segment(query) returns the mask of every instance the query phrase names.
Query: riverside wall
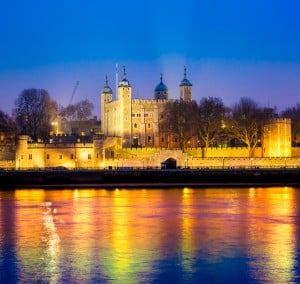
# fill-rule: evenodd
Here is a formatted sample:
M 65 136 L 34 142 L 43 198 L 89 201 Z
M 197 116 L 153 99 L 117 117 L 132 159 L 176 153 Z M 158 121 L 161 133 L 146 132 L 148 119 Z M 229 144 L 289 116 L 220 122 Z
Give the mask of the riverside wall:
M 59 145 L 30 144 L 20 150 L 15 155 L 11 149 L 8 155 L 3 152 L 0 156 L 0 168 L 7 169 L 41 169 L 50 167 L 83 168 L 97 169 L 106 168 L 161 168 L 161 163 L 170 158 L 176 160 L 176 166 L 182 168 L 251 168 L 257 167 L 262 168 L 284 168 L 282 167 L 296 168 L 300 166 L 300 148 L 292 148 L 291 153 L 291 157 L 263 157 L 262 152 L 262 148 L 256 148 L 253 157 L 249 158 L 248 148 L 242 147 L 207 148 L 207 152 L 200 148 L 187 148 L 184 152 L 179 149 L 147 148 L 127 148 L 115 149 L 111 151 L 106 150 L 105 154 L 99 149 L 91 143 L 75 143 L 77 144 Z
M 217 158 L 208 158 L 188 157 L 184 159 L 177 160 L 177 167 L 181 168 L 202 169 L 208 169 L 221 168 L 225 169 L 236 168 L 296 168 L 300 167 L 300 157 L 296 158 L 233 158 L 229 157 Z M 160 168 L 162 160 L 146 160 L 139 158 L 135 159 L 106 159 L 105 168 L 110 168 L 114 169 L 121 168 L 136 168 L 140 169 L 145 168 Z

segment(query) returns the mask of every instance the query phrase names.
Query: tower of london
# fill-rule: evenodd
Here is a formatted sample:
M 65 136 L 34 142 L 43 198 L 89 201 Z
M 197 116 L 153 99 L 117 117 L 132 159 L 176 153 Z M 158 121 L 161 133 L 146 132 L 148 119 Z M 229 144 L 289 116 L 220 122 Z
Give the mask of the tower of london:
M 161 74 L 159 84 L 155 87 L 153 99 L 136 99 L 132 98 L 132 88 L 127 76 L 126 71 L 124 66 L 123 78 L 118 85 L 117 97 L 114 101 L 112 91 L 106 77 L 106 84 L 101 93 L 101 114 L 102 130 L 105 137 L 122 137 L 122 147 L 156 147 L 171 148 L 176 146 L 176 141 L 171 136 L 161 132 L 159 126 L 159 122 L 162 117 L 166 103 L 170 101 L 168 88 L 163 81 L 163 75 Z M 186 75 L 186 68 L 184 68 L 184 77 L 179 86 L 179 93 L 180 95 L 178 99 L 188 101 L 192 101 L 192 85 Z
M 160 129 L 167 104 L 180 101 L 193 102 L 192 89 L 192 83 L 188 80 L 186 68 L 184 68 L 183 78 L 179 84 L 178 99 L 170 99 L 168 88 L 164 82 L 163 74 L 160 75 L 160 80 L 154 90 L 153 99 L 139 99 L 133 98 L 131 85 L 124 67 L 122 80 L 118 82 L 116 98 L 114 100 L 112 90 L 106 77 L 105 85 L 102 89 L 100 94 L 101 126 L 101 131 L 93 131 L 92 135 L 83 135 L 79 136 L 75 133 L 67 134 L 63 133 L 54 135 L 49 141 L 45 142 L 38 141 L 33 143 L 28 135 L 24 134 L 19 135 L 15 147 L 2 147 L 0 162 L 0 167 L 18 169 L 45 169 L 55 167 L 65 167 L 69 169 L 93 169 L 126 167 L 141 168 L 159 168 L 164 161 L 171 159 L 175 161 L 179 167 L 203 168 L 210 167 L 297 167 L 300 163 L 300 148 L 291 146 L 291 120 L 287 118 L 273 118 L 264 126 L 261 144 L 254 149 L 253 156 L 249 157 L 248 147 L 231 147 L 227 146 L 207 148 L 205 154 L 196 141 L 189 144 L 184 150 L 179 148 L 176 136 L 169 131 L 164 131 Z

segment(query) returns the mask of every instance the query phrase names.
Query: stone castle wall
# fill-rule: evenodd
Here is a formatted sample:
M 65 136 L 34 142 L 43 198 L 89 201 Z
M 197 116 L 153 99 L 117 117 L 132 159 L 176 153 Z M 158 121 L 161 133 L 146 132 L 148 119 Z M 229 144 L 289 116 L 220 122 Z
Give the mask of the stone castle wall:
M 262 152 L 262 148 L 258 147 L 255 150 L 253 159 L 249 159 L 249 150 L 245 147 L 237 147 L 209 148 L 205 150 L 202 148 L 188 148 L 183 152 L 179 149 L 173 149 L 154 147 L 149 147 L 145 148 L 135 147 L 122 148 L 120 138 L 113 137 L 104 139 L 103 136 L 95 137 L 93 143 L 50 143 L 46 144 L 38 143 L 29 143 L 26 135 L 20 135 L 15 149 L 12 145 L 10 148 L 0 148 L 0 168 L 14 168 L 18 169 L 37 168 L 65 167 L 70 168 L 95 168 L 120 167 L 134 167 L 143 168 L 152 167 L 156 168 L 161 166 L 161 163 L 169 158 L 175 159 L 179 167 L 203 168 L 208 167 L 299 167 L 300 148 L 291 148 L 291 157 L 263 157 Z
M 234 148 L 213 149 L 214 156 L 203 158 L 201 155 L 201 149 L 189 149 L 184 153 L 180 150 L 173 150 L 153 148 L 122 149 L 123 152 L 114 153 L 114 155 L 109 155 L 107 150 L 105 156 L 102 151 L 96 151 L 91 143 L 77 145 L 75 148 L 74 145 L 66 145 L 59 147 L 52 145 L 45 147 L 42 145 L 30 145 L 27 150 L 16 155 L 17 159 L 13 160 L 0 160 L 0 168 L 8 169 L 13 168 L 20 169 L 37 168 L 66 167 L 71 169 L 76 168 L 106 168 L 110 167 L 115 168 L 123 167 L 140 168 L 159 168 L 162 162 L 169 158 L 174 158 L 177 162 L 177 166 L 183 168 L 189 167 L 190 168 L 228 168 L 232 167 L 236 168 L 261 167 L 300 167 L 300 148 L 292 148 L 293 157 L 278 157 L 266 158 L 257 156 L 253 158 L 249 158 L 245 149 L 236 150 L 245 155 L 239 157 L 235 154 L 230 156 Z M 257 149 L 258 153 L 262 149 Z
M 181 159 L 177 160 L 177 167 L 183 168 L 200 169 L 205 169 L 222 168 L 226 169 L 231 168 L 300 168 L 300 158 L 244 158 L 229 158 L 231 157 L 223 158 L 192 158 L 188 157 L 185 159 Z M 141 169 L 154 168 L 160 168 L 163 160 L 159 159 L 147 160 L 139 158 L 135 159 L 106 159 L 105 167 L 106 169 L 110 168 L 114 169 L 123 168 L 137 168 Z

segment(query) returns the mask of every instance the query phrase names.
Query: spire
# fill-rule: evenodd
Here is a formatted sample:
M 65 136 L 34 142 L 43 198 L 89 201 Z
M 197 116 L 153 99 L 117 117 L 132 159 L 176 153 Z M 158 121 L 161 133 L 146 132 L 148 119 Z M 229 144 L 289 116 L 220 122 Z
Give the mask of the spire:
M 105 81 L 107 87 L 108 85 L 108 77 L 106 72 Z
M 161 71 L 160 77 L 160 81 L 162 84 L 163 80 L 163 76 Z
M 179 86 L 180 86 L 180 99 L 186 101 L 191 101 L 192 99 L 192 85 L 188 79 L 187 78 L 187 69 L 185 64 L 184 67 L 184 77 Z
M 108 77 L 106 73 L 105 78 L 105 85 L 102 91 L 102 93 L 108 94 L 112 94 L 112 91 L 108 84 Z
M 126 72 L 126 68 L 124 64 L 123 69 L 123 79 L 126 79 L 126 74 L 127 76 Z
M 192 86 L 192 85 L 188 79 L 187 78 L 187 69 L 185 64 L 184 67 L 184 77 L 180 84 L 180 87 L 185 86 Z
M 130 87 L 130 84 L 126 77 L 127 76 L 126 71 L 126 69 L 124 65 L 123 67 L 123 78 L 121 82 L 119 82 L 119 87 Z

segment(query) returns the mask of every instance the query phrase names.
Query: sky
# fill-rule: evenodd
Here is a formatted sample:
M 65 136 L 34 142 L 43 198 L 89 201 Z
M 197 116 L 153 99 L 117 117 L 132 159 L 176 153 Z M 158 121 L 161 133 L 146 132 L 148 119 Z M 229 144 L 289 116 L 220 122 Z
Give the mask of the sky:
M 183 1 L 147 0 L 142 1 L 128 0 L 105 1 L 101 0 L 53 0 L 49 1 L 31 0 L 27 1 L 11 0 L 0 2 L 0 109 L 10 114 L 16 100 L 22 90 L 29 88 L 42 88 L 47 90 L 52 98 L 64 106 L 85 99 L 92 101 L 95 107 L 94 113 L 99 119 L 100 111 L 100 93 L 105 84 L 106 73 L 114 94 L 116 83 L 116 63 L 119 67 L 119 79 L 122 79 L 122 68 L 126 65 L 127 79 L 131 82 L 133 98 L 154 98 L 154 87 L 159 83 L 161 71 L 164 83 L 168 86 L 170 98 L 179 98 L 179 83 L 183 78 L 184 64 L 187 68 L 187 77 L 193 85 L 193 99 L 198 101 L 204 97 L 220 97 L 228 107 L 238 102 L 241 97 L 251 98 L 263 107 L 276 107 L 279 112 L 300 102 L 300 0 L 294 0 L 187 0 Z M 77 80 L 79 84 L 72 98 Z

